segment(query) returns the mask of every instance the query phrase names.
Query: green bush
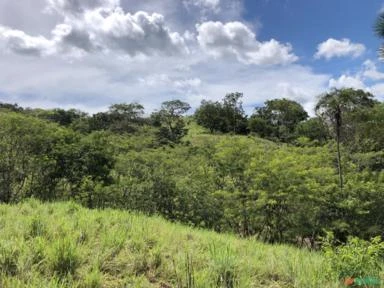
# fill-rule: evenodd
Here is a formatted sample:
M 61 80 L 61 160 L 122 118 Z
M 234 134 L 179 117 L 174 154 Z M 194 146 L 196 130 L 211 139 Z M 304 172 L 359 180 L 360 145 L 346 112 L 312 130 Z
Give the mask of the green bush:
M 364 240 L 354 237 L 349 237 L 346 244 L 335 246 L 332 234 L 329 234 L 325 240 L 323 248 L 327 260 L 330 265 L 329 268 L 329 273 L 332 274 L 337 273 L 337 276 L 341 279 L 348 277 L 356 278 L 369 277 L 378 277 L 380 273 L 384 252 L 384 242 L 381 241 L 381 237 L 377 237 L 373 238 L 369 241 Z

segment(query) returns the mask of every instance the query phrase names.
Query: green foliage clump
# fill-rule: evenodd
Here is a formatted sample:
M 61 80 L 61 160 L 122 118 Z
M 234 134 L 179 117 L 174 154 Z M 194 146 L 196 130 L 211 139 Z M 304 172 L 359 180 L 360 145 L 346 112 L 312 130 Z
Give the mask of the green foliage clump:
M 379 277 L 382 270 L 384 251 L 384 242 L 381 241 L 381 237 L 377 237 L 373 238 L 369 241 L 364 240 L 354 237 L 349 237 L 347 242 L 345 244 L 335 245 L 334 240 L 334 236 L 329 233 L 323 244 L 323 250 L 326 258 L 330 265 L 329 274 L 333 275 L 336 274 L 340 279 L 349 278 Z
M 198 124 L 208 129 L 211 133 L 216 132 L 226 133 L 243 134 L 247 134 L 247 118 L 243 109 L 241 99 L 244 94 L 237 92 L 227 94 L 221 102 L 215 102 L 203 100 L 199 108 L 195 111 L 194 117 Z
M 0 242 L 0 274 L 12 275 L 16 275 L 18 272 L 18 261 L 20 254 L 20 250 L 19 252 L 20 247 L 18 247 L 16 243 L 12 243 L 14 242 L 8 240 L 2 239 Z
M 65 276 L 69 274 L 73 275 L 80 264 L 80 258 L 77 249 L 75 241 L 70 237 L 65 237 L 60 239 L 56 240 L 52 247 L 48 251 L 48 259 L 50 268 L 54 274 L 56 274 L 59 276 Z
M 291 142 L 295 136 L 295 130 L 298 124 L 308 118 L 308 114 L 300 104 L 294 101 L 283 98 L 284 99 L 275 99 L 266 101 L 264 106 L 256 108 L 254 114 L 250 117 L 249 126 L 250 130 L 263 138 L 274 139 L 284 142 Z

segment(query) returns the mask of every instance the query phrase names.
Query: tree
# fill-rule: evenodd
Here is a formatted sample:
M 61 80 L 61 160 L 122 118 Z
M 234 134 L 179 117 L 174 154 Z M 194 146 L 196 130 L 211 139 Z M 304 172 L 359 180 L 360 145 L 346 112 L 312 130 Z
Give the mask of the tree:
M 362 90 L 357 90 L 350 88 L 344 88 L 342 89 L 335 89 L 320 96 L 319 100 L 315 107 L 316 114 L 323 119 L 323 120 L 333 132 L 337 143 L 337 156 L 339 179 L 339 184 L 341 191 L 343 188 L 343 179 L 341 158 L 340 145 L 342 135 L 343 121 L 345 114 L 356 111 L 364 107 L 372 107 L 374 104 L 373 95 Z
M 321 118 L 317 117 L 314 117 L 309 119 L 305 121 L 300 122 L 296 127 L 296 136 L 301 137 L 305 137 L 312 141 L 317 141 L 315 142 L 321 144 L 324 143 L 329 139 L 329 132 L 327 128 L 324 124 Z
M 211 133 L 216 132 L 228 133 L 231 132 L 237 134 L 247 134 L 247 119 L 242 106 L 242 102 L 240 100 L 243 96 L 243 94 L 238 92 L 227 94 L 221 102 L 217 102 L 207 101 L 203 100 L 200 107 L 196 110 L 195 114 L 195 118 L 198 124 L 204 127 L 209 129 Z
M 236 231 L 246 237 L 254 233 L 251 224 L 252 224 L 250 212 L 254 206 L 255 192 L 251 187 L 255 178 L 254 169 L 250 169 L 250 163 L 256 156 L 250 148 L 252 140 L 248 138 L 233 137 L 229 139 L 224 139 L 217 144 L 215 148 L 216 151 L 213 156 L 212 163 L 214 168 L 217 188 L 215 194 L 218 199 L 221 199 L 224 212 L 231 229 Z
M 142 125 L 144 122 L 143 114 L 144 116 L 144 108 L 141 104 L 137 103 L 121 103 L 117 104 L 110 105 L 108 112 L 100 112 L 92 116 L 89 120 L 89 130 L 93 131 L 98 130 L 110 130 L 117 133 L 132 133 L 137 131 L 139 125 Z
M 345 117 L 345 123 L 347 120 L 348 124 L 346 128 L 348 134 L 345 140 L 350 150 L 354 152 L 361 152 L 365 153 L 370 152 L 377 152 L 383 149 L 384 145 L 384 103 L 375 103 L 373 107 L 366 107 L 352 113 L 348 113 L 347 117 Z
M 114 104 L 109 107 L 109 114 L 110 114 L 114 116 L 118 119 L 122 119 L 127 120 L 134 122 L 139 122 L 143 116 L 144 114 L 144 108 L 141 104 L 137 103 L 131 103 L 127 104 L 125 103 L 121 103 L 119 104 Z
M 255 109 L 255 113 L 251 117 L 249 123 L 249 127 L 251 131 L 256 133 L 263 137 L 275 139 L 286 142 L 292 140 L 295 136 L 294 134 L 296 126 L 302 121 L 308 119 L 308 114 L 300 104 L 294 101 L 283 98 L 284 99 L 275 99 L 266 101 L 263 107 L 259 107 Z
M 384 38 L 384 14 L 382 11 L 378 17 L 375 24 L 374 29 L 375 32 L 378 37 L 383 38 Z M 384 46 L 383 46 L 379 49 L 380 57 L 383 58 L 384 58 Z
M 217 102 L 202 100 L 200 107 L 196 110 L 194 117 L 195 117 L 197 124 L 198 124 L 210 130 L 211 134 L 212 133 L 216 131 L 220 131 L 227 130 L 223 128 L 224 121 L 223 116 L 221 112 L 222 112 L 222 104 L 219 102 Z
M 160 126 L 158 134 L 159 142 L 166 143 L 170 142 L 174 143 L 178 143 L 184 135 L 186 135 L 187 131 L 185 128 L 185 124 L 183 116 L 191 107 L 188 103 L 177 100 L 163 102 L 161 106 L 161 110 L 153 113 L 151 117 L 155 123 Z
M 228 132 L 232 132 L 236 134 L 247 134 L 247 121 L 242 105 L 241 98 L 243 97 L 243 93 L 236 92 L 234 93 L 230 93 L 226 95 L 223 101 L 223 110 L 227 125 Z
M 85 136 L 53 123 L 19 113 L 9 112 L 11 113 L 0 113 L 0 202 L 11 202 L 33 196 L 43 200 L 49 200 L 62 199 L 66 196 L 76 196 L 84 179 L 88 178 L 95 183 L 107 184 L 111 183 L 110 171 L 115 163 L 111 153 L 107 135 L 100 132 Z
M 17 103 L 13 104 L 0 102 L 0 110 L 4 109 L 9 110 L 15 112 L 22 112 L 24 109 L 16 104 Z
M 137 125 L 143 124 L 144 120 L 143 118 L 144 112 L 144 108 L 141 104 L 137 103 L 132 103 L 128 104 L 124 103 L 116 104 L 109 107 L 108 115 L 110 119 L 109 129 L 115 132 L 123 133 L 126 132 L 135 132 L 137 129 Z

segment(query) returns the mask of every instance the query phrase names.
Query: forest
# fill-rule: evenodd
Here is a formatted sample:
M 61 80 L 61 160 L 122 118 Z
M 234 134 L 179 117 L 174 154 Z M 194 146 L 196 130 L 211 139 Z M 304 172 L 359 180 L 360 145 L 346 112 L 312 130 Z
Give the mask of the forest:
M 384 104 L 366 91 L 346 88 L 328 91 L 318 97 L 314 116 L 310 117 L 299 103 L 284 98 L 269 100 L 247 116 L 242 106 L 242 93 L 229 93 L 220 101 L 203 101 L 194 112 L 188 103 L 178 100 L 165 101 L 153 114 L 146 114 L 140 103 L 122 103 L 111 105 L 107 111 L 91 115 L 77 110 L 27 108 L 7 103 L 0 103 L 0 203 L 19 203 L 30 197 L 46 202 L 71 200 L 91 209 L 113 208 L 160 216 L 168 220 L 219 232 L 234 233 L 242 237 L 251 237 L 270 243 L 286 243 L 317 248 L 321 238 L 331 233 L 336 241 L 345 243 L 350 235 L 368 240 L 384 232 L 384 197 Z

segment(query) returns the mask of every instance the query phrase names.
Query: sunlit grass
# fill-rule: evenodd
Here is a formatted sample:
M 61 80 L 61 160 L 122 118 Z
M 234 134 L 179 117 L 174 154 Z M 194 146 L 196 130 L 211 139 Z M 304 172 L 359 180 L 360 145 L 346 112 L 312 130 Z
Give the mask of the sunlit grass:
M 327 265 L 322 254 L 283 245 L 267 245 L 251 239 L 245 240 L 234 236 L 193 229 L 176 224 L 172 224 L 160 218 L 150 218 L 122 211 L 110 210 L 99 211 L 85 209 L 73 203 L 41 204 L 33 200 L 14 206 L 0 204 L 0 287 L 181 287 L 191 288 L 196 287 L 332 287 L 338 287 L 338 281 L 326 275 Z

